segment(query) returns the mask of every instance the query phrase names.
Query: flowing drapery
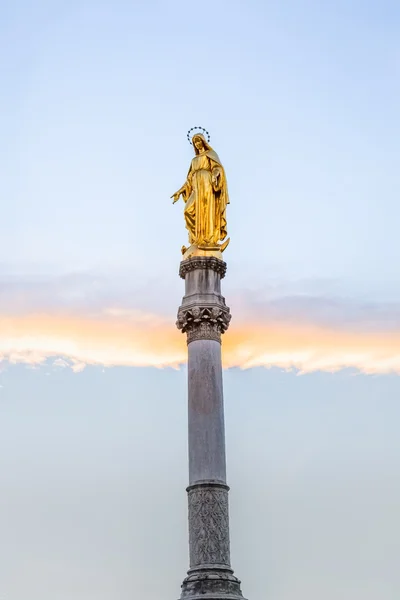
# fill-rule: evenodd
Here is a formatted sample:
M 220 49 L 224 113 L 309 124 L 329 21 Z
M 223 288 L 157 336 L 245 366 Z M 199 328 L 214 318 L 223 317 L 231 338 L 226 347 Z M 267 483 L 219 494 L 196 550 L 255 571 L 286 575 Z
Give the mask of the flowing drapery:
M 229 202 L 225 172 L 217 154 L 201 135 L 206 150 L 200 153 L 196 149 L 196 155 L 192 160 L 186 181 L 183 187 L 183 198 L 186 204 L 184 212 L 186 227 L 189 233 L 189 243 L 205 247 L 214 247 L 227 236 L 226 207 Z

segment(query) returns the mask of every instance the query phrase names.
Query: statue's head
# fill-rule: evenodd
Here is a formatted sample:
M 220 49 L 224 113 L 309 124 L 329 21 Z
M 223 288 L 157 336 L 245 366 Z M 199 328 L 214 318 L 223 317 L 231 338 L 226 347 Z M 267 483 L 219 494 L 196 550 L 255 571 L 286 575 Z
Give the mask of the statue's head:
M 191 127 L 187 133 L 187 137 L 188 141 L 193 147 L 196 155 L 205 150 L 213 150 L 209 144 L 210 140 L 210 135 L 207 130 L 202 127 L 196 127 Z M 205 134 L 207 137 L 206 139 Z
M 202 134 L 195 134 L 192 139 L 192 143 L 196 154 L 198 154 L 204 151 L 204 150 L 208 150 L 211 148 L 210 147 L 205 138 Z

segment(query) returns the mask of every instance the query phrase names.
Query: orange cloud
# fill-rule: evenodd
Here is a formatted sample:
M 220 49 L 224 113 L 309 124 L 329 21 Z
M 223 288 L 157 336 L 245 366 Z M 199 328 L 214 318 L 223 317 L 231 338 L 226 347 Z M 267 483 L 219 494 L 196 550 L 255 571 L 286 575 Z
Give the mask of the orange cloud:
M 11 316 L 0 316 L 0 359 L 15 363 L 37 365 L 53 357 L 57 367 L 69 366 L 76 371 L 82 370 L 86 365 L 176 367 L 185 362 L 187 353 L 185 338 L 175 327 L 173 320 L 158 315 L 135 310 L 109 309 L 96 315 L 62 314 L 58 313 Z M 301 372 L 310 372 L 319 370 L 332 372 L 345 368 L 354 368 L 364 373 L 400 373 L 400 332 L 362 331 L 360 327 L 353 330 L 321 324 L 306 323 L 298 324 L 259 318 L 255 321 L 237 316 L 232 323 L 230 329 L 223 337 L 223 357 L 225 367 L 249 368 L 259 366 L 287 369 L 295 368 Z

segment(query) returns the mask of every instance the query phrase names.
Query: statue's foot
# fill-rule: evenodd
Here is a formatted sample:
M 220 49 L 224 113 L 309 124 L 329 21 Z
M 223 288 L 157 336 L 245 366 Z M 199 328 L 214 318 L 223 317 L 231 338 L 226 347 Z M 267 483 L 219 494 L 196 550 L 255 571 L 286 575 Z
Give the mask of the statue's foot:
M 222 253 L 225 250 L 228 245 L 230 241 L 230 238 L 228 238 L 220 247 L 219 249 Z
M 186 260 L 192 257 L 203 256 L 209 257 L 212 256 L 222 261 L 222 255 L 221 251 L 220 246 L 197 246 L 196 244 L 192 244 L 189 248 L 188 247 L 184 253 L 182 247 L 183 256 L 182 260 Z
M 225 242 L 219 245 L 220 244 L 208 244 L 204 243 L 198 246 L 199 250 L 212 251 L 216 251 L 223 252 L 226 248 L 230 242 L 230 238 L 228 238 Z

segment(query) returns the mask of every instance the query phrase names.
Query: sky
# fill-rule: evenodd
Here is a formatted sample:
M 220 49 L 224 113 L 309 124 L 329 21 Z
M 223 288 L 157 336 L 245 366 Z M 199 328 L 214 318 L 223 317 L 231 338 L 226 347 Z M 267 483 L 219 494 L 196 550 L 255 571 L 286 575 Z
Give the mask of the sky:
M 183 184 L 193 151 L 185 136 L 192 126 L 205 126 L 225 168 L 229 185 L 227 273 L 222 290 L 233 317 L 223 341 L 223 352 L 229 484 L 231 488 L 232 562 L 247 598 L 351 600 L 397 600 L 400 594 L 399 557 L 400 441 L 398 436 L 400 379 L 400 243 L 398 234 L 400 186 L 400 7 L 397 1 L 216 1 L 212 4 L 177 1 L 16 0 L 0 4 L 0 477 L 0 600 L 75 600 L 177 597 L 188 563 L 185 489 L 187 481 L 186 344 L 174 323 L 184 289 L 178 274 L 181 246 L 187 243 L 181 203 L 173 205 L 170 196 Z

